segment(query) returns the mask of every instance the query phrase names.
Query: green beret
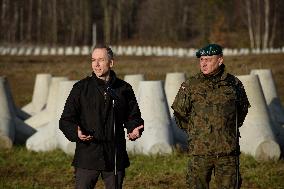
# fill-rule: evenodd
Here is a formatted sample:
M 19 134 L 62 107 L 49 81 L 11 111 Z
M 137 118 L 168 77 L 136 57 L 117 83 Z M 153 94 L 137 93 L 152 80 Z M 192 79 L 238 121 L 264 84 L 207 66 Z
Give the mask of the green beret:
M 196 57 L 199 58 L 202 56 L 209 56 L 216 55 L 220 55 L 224 54 L 222 52 L 222 47 L 220 45 L 216 44 L 210 44 L 200 49 L 196 52 Z

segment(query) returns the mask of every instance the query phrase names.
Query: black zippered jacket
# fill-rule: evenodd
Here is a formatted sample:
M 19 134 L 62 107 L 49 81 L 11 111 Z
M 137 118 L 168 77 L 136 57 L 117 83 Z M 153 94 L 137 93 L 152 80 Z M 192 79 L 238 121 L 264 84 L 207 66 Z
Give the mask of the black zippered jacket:
M 130 84 L 116 77 L 115 71 L 111 71 L 110 76 L 110 80 L 106 83 L 102 80 L 96 77 L 95 73 L 75 83 L 66 101 L 64 109 L 59 122 L 59 127 L 69 141 L 76 142 L 76 149 L 72 165 L 79 168 L 101 170 L 114 170 L 114 157 L 115 147 L 117 150 L 117 169 L 120 170 L 129 166 L 129 160 L 126 149 L 126 144 L 124 128 L 126 128 L 128 133 L 132 132 L 134 128 L 144 124 L 133 90 Z M 77 126 L 79 126 L 84 133 L 94 136 L 92 140 L 87 142 L 80 140 L 77 133 Z M 114 124 L 116 134 L 114 137 Z

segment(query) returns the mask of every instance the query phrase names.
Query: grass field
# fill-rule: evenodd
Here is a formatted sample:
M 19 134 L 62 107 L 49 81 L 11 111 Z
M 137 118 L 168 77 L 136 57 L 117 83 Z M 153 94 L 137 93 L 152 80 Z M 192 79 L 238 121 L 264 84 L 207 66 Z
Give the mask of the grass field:
M 22 146 L 16 146 L 10 150 L 0 150 L 0 188 L 8 189 L 13 188 L 25 189 L 34 188 L 73 188 L 73 170 L 70 164 L 73 158 L 58 150 L 46 153 L 37 153 L 28 151 Z M 90 74 L 90 57 L 85 56 L 51 57 L 22 57 L 0 56 L 0 76 L 6 76 L 10 84 L 15 101 L 18 106 L 22 106 L 26 104 L 31 100 L 34 82 L 35 77 L 37 73 L 50 73 L 56 76 L 66 76 L 70 79 L 80 79 Z M 132 165 L 127 169 L 127 173 L 124 185 L 124 189 L 139 189 L 147 188 L 156 189 L 185 188 L 184 174 L 188 156 L 180 151 L 168 156 L 130 156 Z M 187 76 L 198 72 L 197 59 L 193 58 L 145 57 L 117 57 L 115 68 L 118 76 L 122 77 L 126 74 L 145 74 L 146 80 L 164 80 L 167 72 L 186 72 Z M 284 161 L 258 162 L 249 156 L 242 155 L 240 161 L 243 180 L 243 188 L 264 189 L 277 189 L 284 188 Z M 239 75 L 247 74 L 253 69 L 271 69 L 273 74 L 281 101 L 284 102 L 284 54 L 269 55 L 236 57 L 225 57 L 225 63 L 229 71 L 234 74 Z M 103 188 L 102 182 L 98 182 L 98 188 Z
M 73 188 L 74 179 L 73 176 L 73 168 L 69 165 L 73 158 L 58 150 L 44 153 L 39 153 L 27 151 L 24 147 L 14 147 L 12 150 L 0 151 L 0 188 L 3 189 L 49 189 L 53 188 L 60 189 L 69 189 Z M 124 185 L 124 189 L 175 189 L 186 188 L 185 181 L 185 169 L 187 162 L 187 154 L 177 152 L 167 156 L 156 156 L 130 155 L 131 166 L 127 170 Z M 284 188 L 284 161 L 282 160 L 275 162 L 257 162 L 251 157 L 242 155 L 240 160 L 243 183 L 242 188 L 259 189 L 279 189 Z M 100 181 L 97 188 L 102 189 L 104 184 Z

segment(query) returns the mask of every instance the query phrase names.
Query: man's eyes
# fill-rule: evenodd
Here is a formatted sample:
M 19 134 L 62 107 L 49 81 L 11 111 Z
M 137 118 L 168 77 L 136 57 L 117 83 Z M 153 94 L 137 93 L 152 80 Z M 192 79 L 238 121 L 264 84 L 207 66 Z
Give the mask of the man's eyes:
M 201 61 L 209 61 L 213 60 L 213 58 L 201 58 Z
M 102 59 L 92 59 L 93 62 L 97 61 L 102 62 L 106 59 L 100 58 Z

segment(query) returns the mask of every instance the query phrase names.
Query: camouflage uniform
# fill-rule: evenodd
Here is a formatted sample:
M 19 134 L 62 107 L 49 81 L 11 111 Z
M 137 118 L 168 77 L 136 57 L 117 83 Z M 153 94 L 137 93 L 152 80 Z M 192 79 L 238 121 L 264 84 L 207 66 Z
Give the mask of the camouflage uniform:
M 238 142 L 236 136 L 236 107 L 238 111 L 238 128 L 242 125 L 248 110 L 249 104 L 243 85 L 236 77 L 226 72 L 224 64 L 222 65 L 218 73 L 212 76 L 206 76 L 200 73 L 190 78 L 182 84 L 172 106 L 177 124 L 181 128 L 185 130 L 189 135 L 188 146 L 190 157 L 188 167 L 187 181 L 189 188 L 209 188 L 209 182 L 211 178 L 212 169 L 216 174 L 217 188 L 234 188 L 236 180 L 236 160 L 235 156 L 239 154 L 239 147 L 235 144 Z

